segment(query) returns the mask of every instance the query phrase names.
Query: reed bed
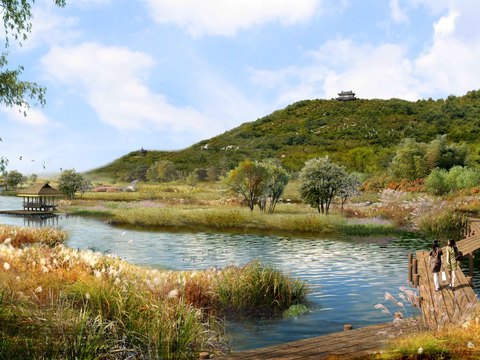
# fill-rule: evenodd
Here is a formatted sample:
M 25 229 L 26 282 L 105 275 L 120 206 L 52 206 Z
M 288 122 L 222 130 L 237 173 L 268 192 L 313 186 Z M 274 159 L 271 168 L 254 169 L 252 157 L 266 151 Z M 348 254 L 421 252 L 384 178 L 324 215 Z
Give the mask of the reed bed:
M 164 208 L 127 208 L 111 210 L 112 219 L 114 223 L 141 226 L 166 227 L 209 228 L 214 229 L 233 229 L 308 233 L 325 234 L 339 233 L 358 234 L 386 234 L 398 232 L 390 222 L 373 219 L 366 219 L 359 221 L 352 219 L 347 219 L 339 215 L 322 216 L 314 213 L 291 213 L 267 214 L 260 212 L 252 212 L 247 209 L 240 209 L 231 207 L 197 208 L 164 207 Z
M 6 243 L 0 244 L 0 358 L 16 359 L 33 358 L 123 359 L 127 358 L 178 359 L 197 357 L 199 352 L 205 350 L 215 353 L 223 353 L 226 348 L 222 325 L 217 319 L 216 315 L 232 311 L 236 313 L 247 313 L 259 310 L 281 311 L 304 300 L 306 289 L 305 284 L 291 279 L 272 268 L 253 263 L 240 268 L 232 267 L 223 270 L 187 271 L 164 271 L 138 267 L 114 257 L 89 250 L 75 250 L 62 245 L 51 247 L 41 244 L 19 247 Z
M 0 225 L 0 243 L 5 243 L 10 244 L 15 247 L 36 243 L 41 243 L 50 246 L 54 246 L 62 244 L 66 241 L 68 236 L 66 232 L 60 229 L 54 228 L 25 228 L 13 226 Z

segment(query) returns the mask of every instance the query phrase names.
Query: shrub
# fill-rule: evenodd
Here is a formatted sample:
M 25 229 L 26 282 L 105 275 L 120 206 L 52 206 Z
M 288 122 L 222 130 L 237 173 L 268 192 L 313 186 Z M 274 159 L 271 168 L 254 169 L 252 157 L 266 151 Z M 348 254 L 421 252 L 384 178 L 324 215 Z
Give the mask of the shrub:
M 218 303 L 222 308 L 233 310 L 234 312 L 243 311 L 253 312 L 260 315 L 270 314 L 288 309 L 293 304 L 302 303 L 306 294 L 306 284 L 301 281 L 290 279 L 277 270 L 267 266 L 262 266 L 257 262 L 252 262 L 242 268 L 236 267 L 231 267 L 224 270 L 215 287 L 215 291 Z
M 442 195 L 446 193 L 450 190 L 447 184 L 446 179 L 447 171 L 445 170 L 436 168 L 428 176 L 425 181 L 425 187 L 426 191 L 430 194 L 437 195 Z
M 426 237 L 434 239 L 446 239 L 450 238 L 459 239 L 463 238 L 463 232 L 466 222 L 465 215 L 459 212 L 449 208 L 443 208 L 436 211 L 433 209 L 417 219 L 416 224 L 417 227 Z

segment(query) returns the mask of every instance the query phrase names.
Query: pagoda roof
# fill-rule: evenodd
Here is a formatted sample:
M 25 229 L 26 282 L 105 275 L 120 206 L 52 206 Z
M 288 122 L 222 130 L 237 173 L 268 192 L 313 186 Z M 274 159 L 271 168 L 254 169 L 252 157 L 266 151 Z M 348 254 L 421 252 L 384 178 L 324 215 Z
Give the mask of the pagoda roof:
M 354 92 L 350 90 L 348 91 L 343 91 L 343 90 L 339 93 L 337 94 L 340 95 L 355 95 L 355 93 Z
M 62 192 L 52 187 L 47 183 L 42 183 L 38 184 L 35 184 L 29 188 L 22 190 L 21 191 L 17 196 L 47 196 L 56 197 L 63 196 Z

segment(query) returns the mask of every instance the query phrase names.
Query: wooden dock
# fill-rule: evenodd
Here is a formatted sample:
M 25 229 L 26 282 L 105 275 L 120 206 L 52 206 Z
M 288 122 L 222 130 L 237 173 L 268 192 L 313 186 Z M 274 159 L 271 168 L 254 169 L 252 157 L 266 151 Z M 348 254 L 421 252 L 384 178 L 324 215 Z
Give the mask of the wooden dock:
M 409 266 L 409 277 L 418 289 L 420 298 L 424 325 L 431 329 L 438 329 L 450 324 L 457 324 L 461 319 L 461 315 L 468 311 L 468 309 L 478 302 L 477 296 L 473 290 L 472 278 L 473 274 L 473 264 L 474 252 L 480 249 L 480 220 L 476 219 L 470 219 L 467 231 L 463 240 L 457 242 L 458 249 L 464 254 L 464 261 L 468 260 L 469 264 L 467 277 L 459 267 L 455 272 L 455 286 L 453 291 L 449 289 L 448 285 L 450 281 L 447 272 L 447 281 L 441 281 L 441 290 L 437 292 L 434 287 L 433 276 L 429 262 L 429 251 L 416 251 L 416 257 Z M 442 248 L 444 255 L 442 262 L 445 263 L 445 257 L 446 251 Z
M 370 355 L 384 351 L 385 346 L 392 337 L 398 336 L 418 329 L 407 322 L 397 322 L 370 326 L 327 335 L 318 337 L 301 340 L 263 348 L 244 351 L 218 358 L 221 359 L 277 359 L 284 360 L 307 359 L 352 359 L 365 358 Z
M 50 211 L 42 211 L 22 210 L 2 210 L 1 209 L 0 214 L 5 215 L 21 216 L 28 217 L 46 218 L 51 217 L 57 216 L 54 212 Z

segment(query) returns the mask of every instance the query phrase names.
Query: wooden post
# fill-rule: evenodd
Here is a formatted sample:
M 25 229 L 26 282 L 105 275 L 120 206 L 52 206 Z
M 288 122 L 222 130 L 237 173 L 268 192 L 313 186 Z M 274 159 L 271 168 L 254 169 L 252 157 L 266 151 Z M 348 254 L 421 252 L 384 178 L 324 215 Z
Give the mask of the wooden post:
M 472 277 L 473 277 L 474 269 L 474 257 L 472 253 L 470 253 L 469 255 L 468 253 L 469 263 L 469 276 Z
M 207 359 L 211 358 L 210 357 L 210 354 L 207 352 L 200 352 L 199 357 L 200 360 Z
M 416 273 L 414 277 L 414 283 L 413 281 L 414 287 L 418 287 L 419 285 L 419 281 L 420 275 Z
M 344 327 L 344 331 L 348 331 L 353 329 L 353 325 L 351 324 L 345 324 Z
M 413 259 L 412 262 L 412 281 L 415 287 L 419 286 L 418 285 L 418 283 L 416 283 L 418 270 L 418 261 L 417 259 Z
M 412 269 L 413 253 L 408 252 L 408 275 L 407 280 L 410 285 L 413 282 Z

